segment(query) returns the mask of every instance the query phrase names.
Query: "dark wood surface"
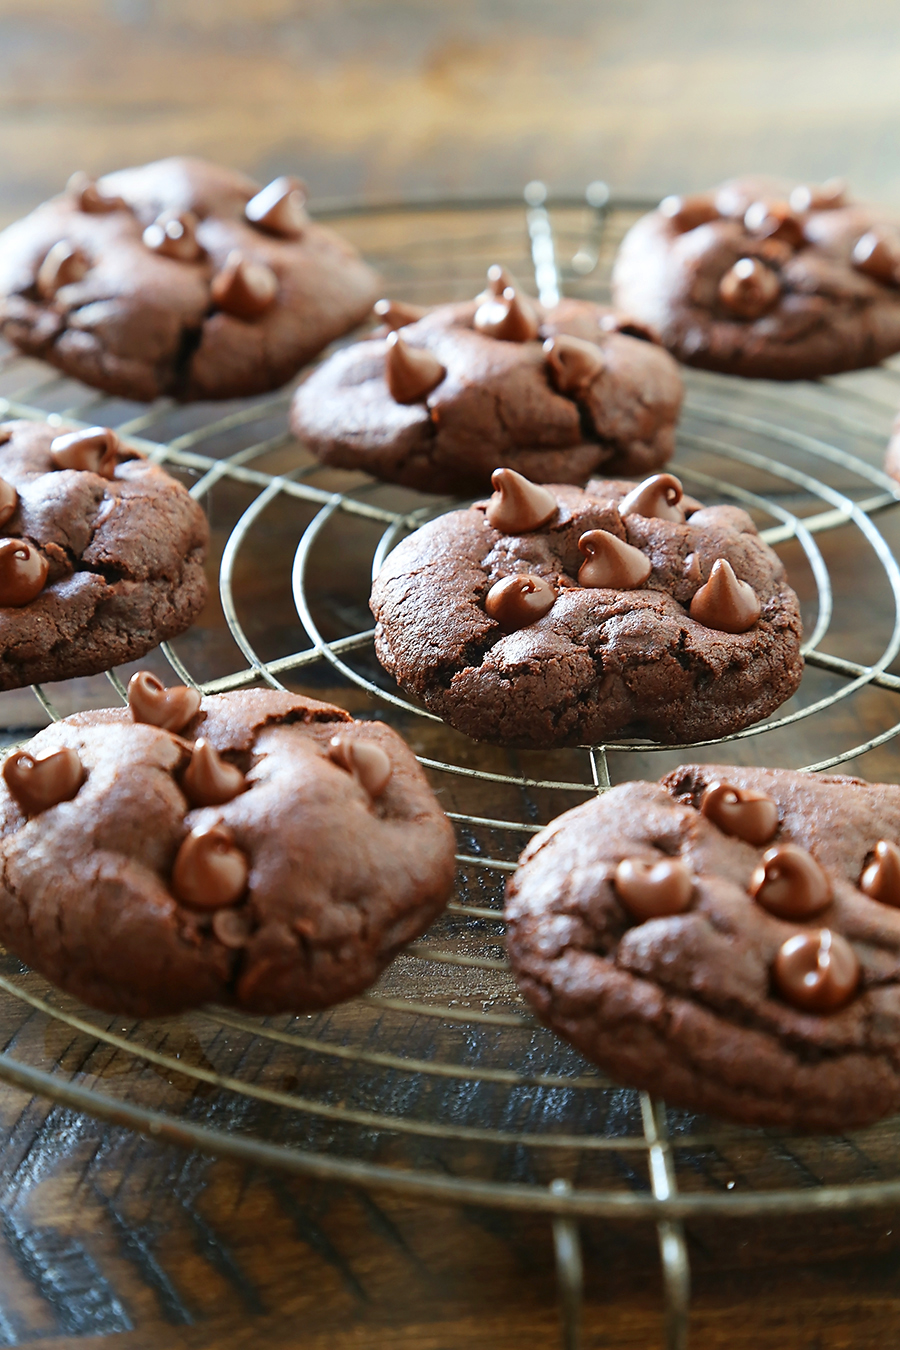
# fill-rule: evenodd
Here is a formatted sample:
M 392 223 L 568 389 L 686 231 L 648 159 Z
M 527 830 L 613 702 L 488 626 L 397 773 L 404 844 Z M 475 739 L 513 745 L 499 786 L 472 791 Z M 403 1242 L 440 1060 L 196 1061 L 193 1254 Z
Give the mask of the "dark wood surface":
M 206 153 L 262 175 L 299 170 L 319 195 L 514 191 L 536 174 L 570 192 L 601 175 L 621 191 L 660 193 L 756 166 L 812 177 L 846 171 L 864 191 L 900 198 L 893 138 L 898 99 L 893 63 L 895 12 L 884 2 L 671 6 L 660 0 L 625 3 L 303 3 L 286 0 L 127 0 L 0 2 L 0 215 L 8 220 L 58 188 L 74 167 L 100 170 L 177 151 Z M 0 1089 L 0 1344 L 104 1350 L 254 1350 L 261 1344 L 310 1350 L 552 1350 L 560 1343 L 550 1227 L 545 1219 L 328 1186 L 168 1148 L 5 1088 Z M 707 1220 L 687 1225 L 693 1280 L 691 1350 L 863 1350 L 893 1343 L 900 1323 L 900 1221 L 873 1213 L 790 1220 Z M 0 998 L 1 1045 L 28 1062 L 202 1122 L 279 1137 L 280 1117 L 229 1115 L 228 1098 L 188 1074 L 145 1068 L 106 1041 Z M 582 1224 L 586 1267 L 585 1348 L 644 1350 L 662 1343 L 662 1291 L 653 1225 L 595 1220 Z M 716 1187 L 734 1173 L 758 1187 L 898 1176 L 893 1130 L 838 1148 L 733 1141 L 724 1152 L 683 1151 L 678 1170 L 683 1189 Z M 242 617 L 264 655 L 290 650 L 300 637 L 287 586 L 273 584 L 310 512 L 280 503 L 242 557 L 237 579 Z M 235 1069 L 253 1083 L 290 1093 L 324 1075 L 303 1056 L 263 1055 L 198 1018 L 138 1030 L 97 1018 L 98 1029 L 130 1034 L 199 1071 Z M 873 660 L 889 616 L 889 595 L 850 529 L 827 540 L 838 611 L 827 649 L 852 659 Z M 805 764 L 876 733 L 898 718 L 896 695 L 874 691 L 821 721 L 742 753 Z M 375 227 L 348 225 L 381 261 L 421 246 L 436 224 L 392 218 Z M 191 661 L 227 670 L 237 661 L 214 604 L 185 648 Z M 379 1033 L 406 1054 L 427 1043 L 429 1028 L 386 1020 Z M 214 500 L 218 545 L 252 495 L 226 489 Z M 416 723 L 407 729 L 417 750 L 465 757 L 466 747 Z M 604 1184 L 641 1191 L 647 1178 L 623 1153 L 603 1173 Z M 849 768 L 897 781 L 897 751 L 888 745 Z M 871 425 L 883 432 L 896 383 L 878 374 Z M 4 723 L 31 725 L 35 700 L 27 694 L 3 702 Z M 811 616 L 812 580 L 793 545 L 784 554 Z M 421 1155 L 432 1167 L 479 1169 L 481 1161 L 439 1150 Z M 54 692 L 64 710 L 102 696 L 87 682 Z M 366 698 L 321 680 L 311 690 L 367 712 Z M 478 240 L 465 238 L 453 284 L 465 293 Z M 348 1014 L 316 1029 L 339 1040 L 362 1034 Z M 297 450 L 287 446 L 264 461 L 272 473 L 296 466 Z M 651 758 L 614 763 L 614 774 L 661 771 Z M 374 1090 L 355 1069 L 343 1085 L 348 1098 Z M 426 288 L 427 261 L 419 263 L 418 299 L 439 299 L 440 284 Z M 842 444 L 877 460 L 878 442 L 846 436 Z M 472 799 L 446 789 L 447 806 L 472 810 Z M 496 1175 L 515 1172 L 516 1157 L 503 1155 Z M 448 1095 L 447 1111 L 481 1108 Z M 810 689 L 826 690 L 830 677 L 812 673 Z M 302 1117 L 289 1141 L 304 1144 Z M 480 223 L 492 238 L 504 221 Z M 505 755 L 477 759 L 502 769 Z M 11 962 L 0 973 L 25 982 Z

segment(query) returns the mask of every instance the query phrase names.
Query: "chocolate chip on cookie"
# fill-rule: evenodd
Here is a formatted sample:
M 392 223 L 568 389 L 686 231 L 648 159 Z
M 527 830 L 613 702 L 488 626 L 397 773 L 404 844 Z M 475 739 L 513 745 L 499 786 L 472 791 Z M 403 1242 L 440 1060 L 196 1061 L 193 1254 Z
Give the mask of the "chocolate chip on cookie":
M 549 308 L 524 293 L 503 268 L 491 267 L 487 290 L 470 302 L 420 310 L 384 300 L 375 309 L 388 331 L 332 354 L 297 390 L 292 405 L 291 424 L 298 437 L 325 463 L 364 470 L 386 480 L 433 492 L 483 491 L 497 466 L 514 468 L 533 481 L 583 482 L 597 468 L 638 474 L 658 467 L 671 456 L 682 393 L 677 367 L 646 330 L 625 316 L 590 301 L 566 299 Z
M 614 301 L 657 329 L 667 349 L 688 364 L 741 375 L 781 379 L 806 378 L 873 365 L 900 349 L 900 220 L 849 200 L 844 185 L 836 180 L 818 187 L 763 177 L 731 180 L 716 191 L 686 198 L 668 198 L 634 225 L 623 240 L 613 271 Z
M 477 739 L 533 747 L 596 743 L 630 735 L 680 742 L 726 735 L 768 715 L 796 690 L 802 673 L 798 601 L 774 552 L 761 541 L 748 514 L 734 506 L 701 507 L 671 474 L 656 475 L 636 487 L 627 482 L 594 480 L 583 490 L 565 485 L 535 485 L 506 467 L 494 474 L 495 493 L 489 501 L 440 516 L 411 535 L 389 554 L 372 587 L 377 657 L 398 683 L 453 726 Z
M 411 752 L 397 734 L 379 722 L 356 722 L 338 708 L 291 694 L 259 689 L 188 700 L 182 687 L 167 691 L 145 671 L 134 678 L 130 708 L 85 712 L 55 723 L 5 760 L 0 787 L 0 942 L 50 980 L 93 1006 L 134 1016 L 164 1015 L 212 1001 L 258 1012 L 311 1011 L 351 997 L 371 984 L 404 943 L 419 935 L 445 906 L 454 876 L 454 833 Z
M 673 1104 L 758 1125 L 833 1131 L 864 1125 L 900 1108 L 900 787 L 788 771 L 703 765 L 677 768 L 659 783 L 635 782 L 621 785 L 560 817 L 528 846 L 507 889 L 507 947 L 519 985 L 541 1019 L 623 1083 L 657 1093 Z
M 201 610 L 207 593 L 204 565 L 209 533 L 204 512 L 180 483 L 121 444 L 114 431 L 99 426 L 68 433 L 43 423 L 16 421 L 0 426 L 0 520 L 5 537 L 0 540 L 0 690 L 91 674 L 137 658 L 160 643 L 185 631 Z
M 302 183 L 281 177 L 263 189 L 243 175 L 197 159 L 175 158 L 107 175 L 96 182 L 74 175 L 67 190 L 0 234 L 0 327 L 9 341 L 88 384 L 126 398 L 149 400 L 165 393 L 182 399 L 227 398 L 258 393 L 280 386 L 331 341 L 364 320 L 377 293 L 377 277 L 346 241 L 306 216 Z

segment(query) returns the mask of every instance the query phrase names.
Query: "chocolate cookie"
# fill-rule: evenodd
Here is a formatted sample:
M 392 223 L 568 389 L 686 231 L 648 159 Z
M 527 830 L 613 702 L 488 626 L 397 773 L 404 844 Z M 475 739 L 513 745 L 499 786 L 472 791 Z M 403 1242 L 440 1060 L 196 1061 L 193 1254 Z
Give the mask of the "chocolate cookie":
M 875 208 L 851 203 L 839 182 L 815 188 L 762 177 L 729 181 L 716 191 L 685 198 L 666 197 L 657 210 L 639 220 L 624 238 L 613 270 L 614 301 L 657 329 L 666 347 L 687 364 L 740 375 L 776 379 L 808 378 L 873 365 L 900 349 L 900 222 Z
M 43 423 L 12 421 L 0 426 L 0 690 L 91 674 L 137 658 L 160 643 L 185 631 L 203 608 L 207 592 L 204 563 L 208 541 L 206 516 L 184 487 L 163 470 L 122 445 L 113 431 L 100 427 L 69 433 Z
M 454 834 L 410 750 L 384 724 L 354 721 L 341 709 L 291 694 L 256 689 L 204 698 L 184 687 L 168 689 L 143 672 L 132 678 L 128 709 L 81 713 L 51 725 L 4 762 L 0 787 L 0 941 L 53 982 L 94 1006 L 134 1016 L 166 1015 L 213 1000 L 256 1012 L 309 1011 L 351 997 L 372 983 L 402 945 L 423 931 L 444 906 L 454 877 Z
M 624 1083 L 656 1092 L 671 1103 L 758 1125 L 833 1131 L 864 1125 L 900 1108 L 900 787 L 783 771 L 705 765 L 678 768 L 659 783 L 624 784 L 562 816 L 532 841 L 507 889 L 507 947 L 522 990 L 543 1020 Z
M 302 184 L 283 177 L 263 188 L 243 175 L 197 159 L 175 158 L 107 175 L 94 183 L 77 174 L 64 192 L 0 234 L 0 325 L 5 336 L 27 353 L 38 356 L 88 384 L 126 398 L 151 400 L 164 393 L 181 399 L 228 398 L 259 393 L 280 386 L 331 341 L 366 317 L 377 291 L 377 277 L 347 242 L 306 217 Z
M 596 470 L 640 474 L 660 466 L 671 457 L 683 390 L 676 365 L 647 330 L 607 308 L 587 301 L 565 299 L 550 309 L 523 293 L 501 267 L 492 267 L 487 291 L 473 301 L 424 311 L 380 301 L 378 311 L 391 331 L 333 353 L 295 392 L 291 413 L 292 430 L 320 460 L 426 491 L 464 494 L 485 490 L 497 465 L 513 467 L 534 481 L 582 482 Z
M 591 481 L 584 490 L 564 485 L 538 487 L 507 468 L 494 473 L 495 493 L 491 500 L 440 516 L 406 539 L 388 556 L 372 588 L 377 656 L 402 687 L 458 729 L 477 739 L 530 747 L 599 743 L 620 736 L 642 736 L 673 742 L 712 738 L 737 730 L 768 714 L 795 691 L 802 675 L 798 600 L 786 581 L 783 567 L 745 512 L 732 506 L 701 507 L 671 474 L 656 475 L 639 486 L 619 481 Z

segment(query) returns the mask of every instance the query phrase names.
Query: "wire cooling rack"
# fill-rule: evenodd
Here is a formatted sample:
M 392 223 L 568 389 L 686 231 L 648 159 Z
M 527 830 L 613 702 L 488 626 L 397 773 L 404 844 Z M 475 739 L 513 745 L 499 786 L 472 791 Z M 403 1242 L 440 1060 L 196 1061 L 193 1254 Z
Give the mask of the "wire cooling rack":
M 259 1019 L 214 1007 L 167 1023 L 111 1018 L 78 1005 L 7 956 L 0 964 L 0 1011 L 6 1035 L 0 1079 L 68 1106 L 184 1146 L 304 1174 L 434 1199 L 544 1214 L 553 1227 L 566 1350 L 579 1346 L 582 1276 L 579 1219 L 643 1220 L 656 1224 L 665 1293 L 665 1345 L 675 1350 L 688 1344 L 689 1269 L 685 1227 L 692 1220 L 836 1211 L 900 1201 L 900 1127 L 892 1120 L 840 1140 L 794 1138 L 710 1121 L 616 1086 L 532 1019 L 510 976 L 503 949 L 502 887 L 528 837 L 554 816 L 621 779 L 658 775 L 682 761 L 700 758 L 821 770 L 852 765 L 873 778 L 895 778 L 900 680 L 890 669 L 900 649 L 900 573 L 891 548 L 900 532 L 899 490 L 877 467 L 900 392 L 900 369 L 888 367 L 818 383 L 784 387 L 687 372 L 688 397 L 674 467 L 695 495 L 746 507 L 785 560 L 804 609 L 806 673 L 799 693 L 770 720 L 721 740 L 677 748 L 629 742 L 542 754 L 475 745 L 402 696 L 374 659 L 367 601 L 371 577 L 395 542 L 450 504 L 320 466 L 285 433 L 288 392 L 237 404 L 139 407 L 93 393 L 9 351 L 0 362 L 0 414 L 115 426 L 126 440 L 184 480 L 210 510 L 219 594 L 189 634 L 138 664 L 211 693 L 262 684 L 335 700 L 360 717 L 383 716 L 412 743 L 459 832 L 458 885 L 446 913 L 425 938 L 409 947 L 366 996 L 321 1015 Z M 489 262 L 503 262 L 552 302 L 559 292 L 604 299 L 615 244 L 642 204 L 610 201 L 602 184 L 591 184 L 584 200 L 548 204 L 534 183 L 520 202 L 410 204 L 330 213 L 382 271 L 390 295 L 422 303 L 475 294 Z M 123 697 L 130 670 L 0 696 L 0 720 L 11 745 L 53 718 Z

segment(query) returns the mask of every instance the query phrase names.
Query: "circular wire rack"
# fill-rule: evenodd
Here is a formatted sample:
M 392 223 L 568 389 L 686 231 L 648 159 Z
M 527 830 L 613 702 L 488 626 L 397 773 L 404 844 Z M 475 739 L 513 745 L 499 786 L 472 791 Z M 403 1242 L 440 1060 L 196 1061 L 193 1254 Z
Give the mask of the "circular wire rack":
M 10 351 L 0 361 L 0 414 L 77 425 L 104 424 L 187 483 L 210 512 L 219 594 L 190 633 L 137 664 L 210 693 L 261 685 L 299 690 L 391 723 L 412 744 L 458 831 L 458 886 L 445 914 L 422 940 L 408 947 L 366 996 L 312 1016 L 258 1018 L 215 1007 L 167 1022 L 114 1018 L 78 1005 L 7 955 L 0 963 L 0 1000 L 15 1031 L 0 1054 L 0 1079 L 115 1123 L 192 1148 L 304 1174 L 435 1199 L 544 1214 L 553 1225 L 566 1347 L 578 1346 L 582 1275 L 578 1219 L 642 1219 L 656 1224 L 666 1297 L 666 1345 L 686 1346 L 690 1279 L 684 1221 L 887 1205 L 900 1201 L 900 1129 L 895 1119 L 852 1135 L 853 1168 L 846 1164 L 848 1140 L 812 1140 L 725 1125 L 616 1085 L 534 1020 L 511 979 L 503 948 L 502 888 L 528 838 L 559 813 L 624 779 L 656 776 L 690 759 L 759 763 L 819 771 L 851 766 L 889 779 L 899 722 L 900 570 L 894 557 L 900 490 L 878 467 L 900 392 L 900 366 L 787 387 L 685 371 L 687 397 L 674 467 L 693 494 L 746 507 L 785 562 L 804 609 L 806 671 L 800 690 L 774 717 L 726 738 L 678 748 L 633 741 L 543 754 L 474 744 L 401 695 L 374 658 L 368 599 L 370 580 L 393 545 L 425 520 L 455 504 L 320 466 L 285 430 L 289 392 L 222 405 L 128 404 L 91 391 Z M 581 199 L 550 202 L 534 183 L 521 201 L 388 204 L 364 209 L 336 206 L 327 213 L 382 271 L 390 295 L 423 304 L 475 294 L 490 262 L 505 263 L 551 304 L 560 292 L 605 300 L 611 259 L 623 232 L 646 203 L 611 200 L 597 183 Z M 17 744 L 48 720 L 124 697 L 129 670 L 0 695 L 5 744 Z M 50 1051 L 53 1027 L 81 1040 L 85 1051 L 63 1065 Z

